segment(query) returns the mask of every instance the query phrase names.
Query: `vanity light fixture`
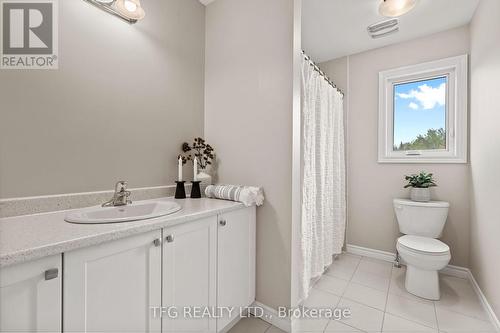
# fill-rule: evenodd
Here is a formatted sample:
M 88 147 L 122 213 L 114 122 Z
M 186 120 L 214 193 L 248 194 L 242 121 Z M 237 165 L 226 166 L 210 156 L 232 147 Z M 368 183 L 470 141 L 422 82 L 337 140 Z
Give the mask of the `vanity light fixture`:
M 130 23 L 135 23 L 145 17 L 145 12 L 141 5 L 140 0 L 84 0 L 101 9 L 126 21 Z
M 418 0 L 382 0 L 379 7 L 379 12 L 382 16 L 391 17 L 398 17 L 407 13 L 412 10 L 415 6 Z

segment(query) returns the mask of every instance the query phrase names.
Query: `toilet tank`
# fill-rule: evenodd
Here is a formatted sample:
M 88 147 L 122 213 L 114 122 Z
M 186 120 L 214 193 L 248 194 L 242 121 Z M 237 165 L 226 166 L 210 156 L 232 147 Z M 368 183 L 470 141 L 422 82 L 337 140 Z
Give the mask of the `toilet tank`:
M 393 204 L 399 226 L 400 233 L 433 238 L 438 238 L 441 236 L 448 214 L 449 206 L 448 202 L 433 201 L 429 202 L 419 202 L 403 199 L 394 199 Z

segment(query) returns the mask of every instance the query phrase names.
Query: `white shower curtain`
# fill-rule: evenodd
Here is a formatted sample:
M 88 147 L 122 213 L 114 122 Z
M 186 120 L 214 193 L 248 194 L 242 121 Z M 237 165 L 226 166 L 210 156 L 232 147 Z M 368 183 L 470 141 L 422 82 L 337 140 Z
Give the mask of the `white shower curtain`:
M 300 296 L 302 300 L 307 298 L 310 287 L 311 279 L 321 276 L 325 270 L 332 262 L 334 255 L 341 253 L 345 236 L 346 214 L 345 168 L 343 97 L 341 93 L 333 87 L 304 59 L 302 65 L 302 137 L 303 159 L 302 202 L 301 240 L 302 258 Z

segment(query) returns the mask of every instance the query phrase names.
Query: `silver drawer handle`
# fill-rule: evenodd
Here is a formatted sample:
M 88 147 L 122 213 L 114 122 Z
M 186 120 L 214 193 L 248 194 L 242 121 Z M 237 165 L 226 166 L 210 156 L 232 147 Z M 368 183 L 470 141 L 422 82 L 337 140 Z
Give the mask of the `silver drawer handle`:
M 161 246 L 161 239 L 155 239 L 153 242 L 154 246 L 157 247 Z
M 56 268 L 54 269 L 50 269 L 46 271 L 45 270 L 44 276 L 45 274 L 45 280 L 50 280 L 54 279 L 58 277 L 58 269 Z
M 221 226 L 226 226 L 227 225 L 227 221 L 226 220 L 222 220 L 219 222 Z
M 174 241 L 174 237 L 173 235 L 170 235 L 166 236 L 165 240 L 169 243 L 172 243 Z

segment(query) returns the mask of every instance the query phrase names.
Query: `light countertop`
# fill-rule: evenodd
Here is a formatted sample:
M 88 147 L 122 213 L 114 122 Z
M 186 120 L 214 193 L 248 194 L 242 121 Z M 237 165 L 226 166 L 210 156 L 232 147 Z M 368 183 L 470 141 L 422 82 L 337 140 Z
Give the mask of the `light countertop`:
M 242 208 L 243 204 L 236 202 L 206 198 L 178 200 L 170 198 L 163 198 L 148 201 L 174 201 L 180 204 L 183 209 L 173 214 L 153 219 L 121 223 L 92 225 L 86 224 L 74 224 L 63 221 L 67 211 L 62 211 L 5 218 L 0 219 L 0 267 L 28 261 L 110 241 L 198 219 Z

